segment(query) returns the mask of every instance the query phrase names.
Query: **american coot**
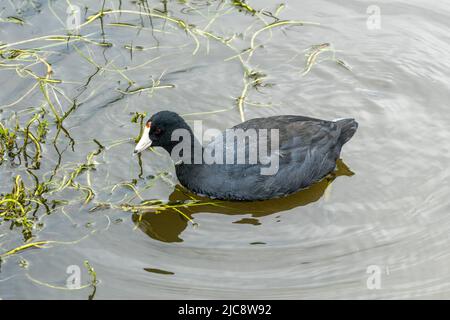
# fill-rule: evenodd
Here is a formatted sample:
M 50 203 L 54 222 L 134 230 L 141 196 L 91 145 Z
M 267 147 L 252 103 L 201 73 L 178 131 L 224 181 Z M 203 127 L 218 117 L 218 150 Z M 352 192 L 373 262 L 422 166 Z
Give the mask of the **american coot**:
M 256 149 L 250 137 L 245 138 L 241 142 L 226 139 L 226 132 L 203 148 L 190 127 L 176 112 L 162 111 L 153 115 L 147 122 L 142 137 L 133 152 L 139 153 L 149 147 L 161 147 L 168 151 L 172 158 L 181 157 L 182 161 L 176 161 L 175 166 L 177 177 L 182 185 L 196 194 L 224 200 L 263 200 L 285 196 L 307 187 L 325 177 L 334 170 L 342 147 L 354 134 L 358 126 L 354 119 L 344 119 L 329 121 L 294 115 L 286 115 L 252 119 L 235 126 L 225 132 L 241 129 L 245 132 L 256 131 L 267 132 L 267 141 L 259 145 L 264 135 L 258 136 L 258 146 L 266 145 L 277 146 L 275 151 L 268 146 L 270 156 L 277 155 L 276 170 L 269 174 L 262 174 L 263 167 L 268 167 L 267 160 L 254 162 L 250 160 L 252 154 Z M 213 163 L 205 161 L 205 150 L 220 150 L 224 160 Z M 190 139 L 188 146 L 190 150 L 183 149 L 179 152 L 178 144 L 187 141 L 174 139 L 177 132 L 187 132 Z M 236 161 L 240 151 L 245 153 L 245 163 Z M 231 164 L 226 155 L 231 149 L 235 153 Z M 274 136 L 271 132 L 276 132 L 279 136 Z M 210 155 L 215 156 L 216 152 L 212 151 Z M 200 163 L 198 157 L 200 149 Z M 277 143 L 273 144 L 275 137 Z

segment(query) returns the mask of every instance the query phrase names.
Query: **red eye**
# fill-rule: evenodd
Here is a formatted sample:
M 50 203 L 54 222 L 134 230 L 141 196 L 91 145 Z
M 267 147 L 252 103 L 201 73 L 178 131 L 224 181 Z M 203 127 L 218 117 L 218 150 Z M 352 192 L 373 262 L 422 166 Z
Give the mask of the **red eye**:
M 157 135 L 161 134 L 162 130 L 159 128 L 155 128 L 154 131 L 155 134 Z

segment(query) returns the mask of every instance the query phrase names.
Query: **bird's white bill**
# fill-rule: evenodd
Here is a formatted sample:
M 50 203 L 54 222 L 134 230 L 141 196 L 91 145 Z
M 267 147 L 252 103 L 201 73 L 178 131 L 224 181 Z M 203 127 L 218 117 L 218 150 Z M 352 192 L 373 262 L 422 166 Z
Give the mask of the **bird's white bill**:
M 136 146 L 134 152 L 136 154 L 140 153 L 152 145 L 152 141 L 149 137 L 150 128 L 146 127 L 145 126 L 143 134 L 140 140 Z

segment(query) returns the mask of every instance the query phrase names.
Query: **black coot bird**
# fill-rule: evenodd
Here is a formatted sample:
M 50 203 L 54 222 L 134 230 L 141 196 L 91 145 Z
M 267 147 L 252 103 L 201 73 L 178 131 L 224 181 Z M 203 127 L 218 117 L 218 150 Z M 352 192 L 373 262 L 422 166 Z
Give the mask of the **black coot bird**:
M 233 140 L 226 140 L 226 133 L 204 147 L 200 143 L 194 136 L 193 131 L 185 121 L 176 113 L 168 111 L 162 111 L 153 115 L 147 122 L 142 137 L 136 147 L 134 152 L 139 153 L 149 147 L 162 147 L 174 158 L 173 152 L 182 139 L 173 141 L 172 134 L 179 128 L 189 133 L 191 153 L 184 154 L 185 150 L 181 150 L 177 156 L 189 155 L 188 161 L 184 158 L 175 163 L 176 174 L 181 184 L 194 193 L 212 198 L 227 200 L 263 200 L 285 196 L 307 187 L 323 178 L 333 171 L 339 158 L 342 146 L 353 136 L 358 126 L 357 122 L 353 119 L 344 119 L 329 121 L 294 115 L 285 115 L 251 119 L 225 131 L 241 129 L 245 132 L 256 130 L 266 129 L 268 155 L 276 156 L 276 167 L 271 174 L 262 174 L 262 169 L 268 167 L 267 161 L 250 162 L 252 152 L 257 152 L 254 141 L 249 138 L 244 138 L 241 144 Z M 203 161 L 204 150 L 217 150 L 210 153 L 214 157 L 218 149 L 223 156 L 223 162 L 218 161 L 214 163 Z M 278 146 L 275 151 L 270 148 L 273 137 L 270 132 L 278 128 Z M 226 161 L 226 155 L 227 149 L 235 152 L 233 162 Z M 240 151 L 245 153 L 245 163 L 236 161 Z M 198 149 L 202 162 L 195 159 Z M 265 136 L 258 136 L 258 142 Z

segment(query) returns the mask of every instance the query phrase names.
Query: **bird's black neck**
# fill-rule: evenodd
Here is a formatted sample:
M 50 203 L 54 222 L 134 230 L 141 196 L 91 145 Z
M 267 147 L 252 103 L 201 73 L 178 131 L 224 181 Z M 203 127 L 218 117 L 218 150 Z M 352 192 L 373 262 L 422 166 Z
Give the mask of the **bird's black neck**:
M 200 141 L 195 137 L 193 131 L 186 123 L 186 127 L 181 129 L 186 129 L 185 133 L 179 140 L 173 141 L 168 145 L 165 145 L 164 148 L 170 155 L 176 164 L 182 163 L 185 164 L 199 164 L 203 163 L 203 147 Z

